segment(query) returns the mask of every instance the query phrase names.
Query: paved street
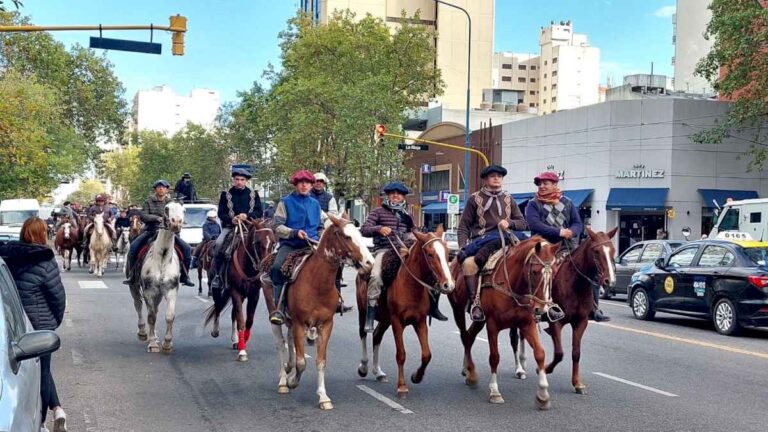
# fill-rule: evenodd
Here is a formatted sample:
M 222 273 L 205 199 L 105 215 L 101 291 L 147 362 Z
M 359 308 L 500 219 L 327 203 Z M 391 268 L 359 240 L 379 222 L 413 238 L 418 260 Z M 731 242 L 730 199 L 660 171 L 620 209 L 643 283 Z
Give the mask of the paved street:
M 463 430 L 708 431 L 713 430 L 764 431 L 768 415 L 765 404 L 768 399 L 768 330 L 750 330 L 741 338 L 719 336 L 708 322 L 662 314 L 653 322 L 636 321 L 621 300 L 606 302 L 604 308 L 614 319 L 609 324 L 589 324 L 582 355 L 582 376 L 588 386 L 588 396 L 574 394 L 570 386 L 570 356 L 550 378 L 552 410 L 537 411 L 534 401 L 536 383 L 532 358 L 528 366 L 529 378 L 523 382 L 514 378 L 513 359 L 508 343 L 503 347 L 500 389 L 507 404 L 494 406 L 487 402 L 489 372 L 484 331 L 474 351 L 481 378 L 477 388 L 468 388 L 460 375 L 461 347 L 453 322 L 435 324 L 429 331 L 434 356 L 422 385 L 411 385 L 408 399 L 398 400 L 395 395 L 396 367 L 391 333 L 384 338 L 381 363 L 391 382 L 382 385 L 370 377 L 361 380 L 356 373 L 360 353 L 356 312 L 337 318 L 329 350 L 327 389 L 336 409 L 324 413 L 317 408 L 315 364 L 311 358 L 301 386 L 287 395 L 276 394 L 277 359 L 263 304 L 259 306 L 253 337 L 249 345 L 250 363 L 237 363 L 229 339 L 229 323 L 223 325 L 222 336 L 214 340 L 202 326 L 203 312 L 212 302 L 196 296 L 196 288 L 183 288 L 178 302 L 173 354 L 147 354 L 146 343 L 136 340 L 136 318 L 128 288 L 120 284 L 121 275 L 113 269 L 99 282 L 84 269 L 75 268 L 64 277 L 68 300 L 65 322 L 59 330 L 63 346 L 54 356 L 54 372 L 71 431 L 236 431 L 247 430 L 388 431 L 393 430 L 446 431 Z M 419 355 L 415 337 L 409 329 L 407 375 L 415 369 Z M 344 290 L 345 298 L 353 299 L 351 285 Z M 354 273 L 347 269 L 345 279 L 352 282 Z M 545 340 L 549 359 L 552 342 Z M 442 310 L 448 313 L 447 301 L 443 300 Z M 158 333 L 165 332 L 163 319 Z M 314 347 L 307 353 L 314 358 Z

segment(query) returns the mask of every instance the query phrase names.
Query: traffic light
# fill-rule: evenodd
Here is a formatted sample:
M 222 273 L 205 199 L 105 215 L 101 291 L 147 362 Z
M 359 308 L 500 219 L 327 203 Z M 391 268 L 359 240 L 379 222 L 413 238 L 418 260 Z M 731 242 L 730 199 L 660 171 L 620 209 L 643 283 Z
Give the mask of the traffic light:
M 175 16 L 170 16 L 170 28 L 172 32 L 172 54 L 180 56 L 184 54 L 184 34 L 187 29 L 187 18 L 178 14 Z
M 382 146 L 384 145 L 384 138 L 386 131 L 386 127 L 382 124 L 377 124 L 375 128 L 375 144 Z

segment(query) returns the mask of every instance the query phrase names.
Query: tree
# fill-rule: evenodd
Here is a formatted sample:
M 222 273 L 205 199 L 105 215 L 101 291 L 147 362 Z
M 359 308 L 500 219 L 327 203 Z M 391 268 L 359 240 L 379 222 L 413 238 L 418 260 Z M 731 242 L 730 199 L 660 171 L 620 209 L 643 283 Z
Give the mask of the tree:
M 102 154 L 102 162 L 106 177 L 110 179 L 116 191 L 115 196 L 117 202 L 123 206 L 133 203 L 136 204 L 143 198 L 143 195 L 136 196 L 131 193 L 131 188 L 135 186 L 137 181 L 139 168 L 139 158 L 140 148 L 134 145 L 130 145 L 107 153 Z
M 710 81 L 723 99 L 734 100 L 727 115 L 712 128 L 694 135 L 692 140 L 702 143 L 718 143 L 735 132 L 754 131 L 752 139 L 746 139 L 752 143 L 748 153 L 751 157 L 748 169 L 761 169 L 768 158 L 768 137 L 764 126 L 768 113 L 768 34 L 768 2 L 753 0 L 712 0 L 709 7 L 712 12 L 712 18 L 706 29 L 705 37 L 714 39 L 713 47 L 706 57 L 701 60 L 697 66 L 696 72 Z
M 99 180 L 89 179 L 81 182 L 78 190 L 74 192 L 67 197 L 67 200 L 81 205 L 81 207 L 86 207 L 89 203 L 93 202 L 96 195 L 105 193 L 104 185 Z
M 21 6 L 23 6 L 23 3 L 19 0 L 11 0 L 11 1 L 17 9 Z M 5 2 L 2 0 L 0 0 L 0 12 L 2 12 L 6 11 L 6 9 Z

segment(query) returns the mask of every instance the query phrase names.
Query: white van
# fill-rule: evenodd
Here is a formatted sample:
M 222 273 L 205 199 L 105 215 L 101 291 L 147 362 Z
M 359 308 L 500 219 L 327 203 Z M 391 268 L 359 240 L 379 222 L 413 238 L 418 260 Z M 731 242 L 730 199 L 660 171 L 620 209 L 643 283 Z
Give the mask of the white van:
M 206 213 L 211 210 L 217 210 L 217 206 L 213 204 L 201 203 L 197 203 L 193 204 L 184 204 L 183 206 L 185 210 L 183 227 L 180 233 L 181 238 L 191 246 L 194 247 L 203 241 L 202 227 L 207 218 Z
M 39 215 L 40 209 L 40 203 L 35 199 L 9 199 L 0 202 L 0 240 L 18 240 L 21 227 L 26 219 Z
M 733 201 L 724 205 L 718 213 L 718 220 L 709 235 L 710 238 L 716 238 L 719 233 L 730 231 L 742 232 L 750 235 L 753 240 L 760 241 L 764 241 L 768 240 L 768 199 L 747 199 L 749 200 Z

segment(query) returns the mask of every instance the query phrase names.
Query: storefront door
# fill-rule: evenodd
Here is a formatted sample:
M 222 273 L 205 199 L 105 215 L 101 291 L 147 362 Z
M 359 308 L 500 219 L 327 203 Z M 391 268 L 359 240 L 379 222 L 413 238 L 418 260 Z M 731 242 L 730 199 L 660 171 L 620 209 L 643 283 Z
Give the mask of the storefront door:
M 664 213 L 650 213 L 624 214 L 623 211 L 620 215 L 619 228 L 619 254 L 632 245 L 640 241 L 656 239 L 657 229 L 665 229 L 665 217 Z

